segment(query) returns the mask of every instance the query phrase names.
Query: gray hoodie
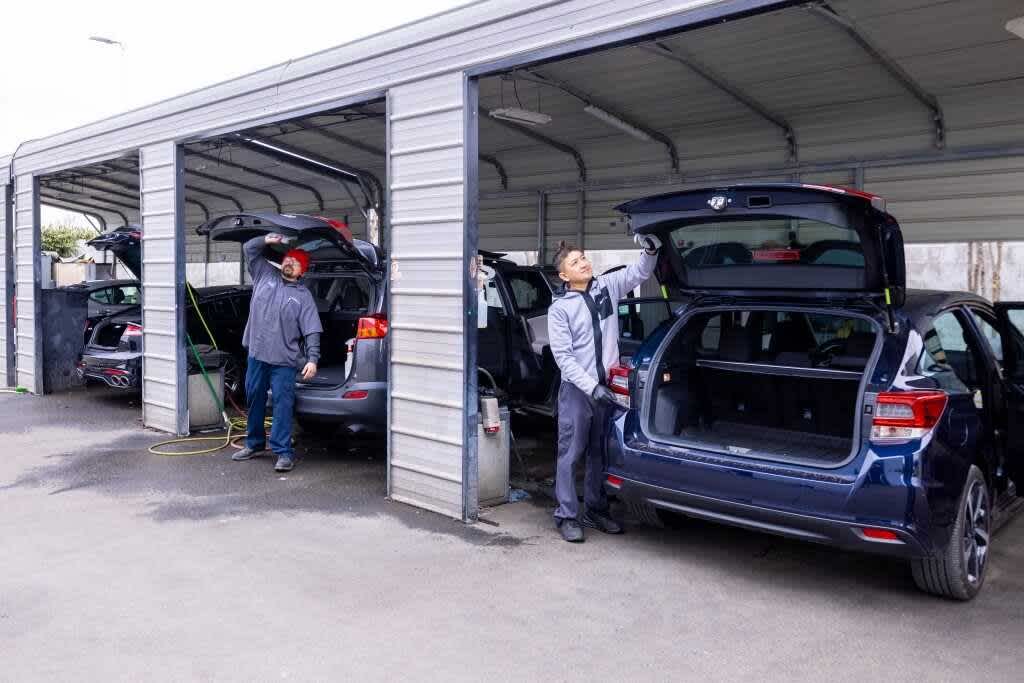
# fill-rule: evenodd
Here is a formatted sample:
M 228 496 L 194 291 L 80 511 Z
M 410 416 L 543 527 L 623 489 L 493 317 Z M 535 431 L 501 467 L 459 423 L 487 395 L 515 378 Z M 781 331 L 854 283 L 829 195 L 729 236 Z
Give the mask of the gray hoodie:
M 548 311 L 548 331 L 550 348 L 563 380 L 570 382 L 590 396 L 599 383 L 607 384 L 607 370 L 619 361 L 619 326 L 617 307 L 619 300 L 650 277 L 657 263 L 657 255 L 650 255 L 643 251 L 638 262 L 617 271 L 594 278 L 586 292 L 568 290 L 554 301 Z
M 249 317 L 243 335 L 243 346 L 247 348 L 249 356 L 266 363 L 279 366 L 300 367 L 303 357 L 310 362 L 318 363 L 320 355 L 320 336 L 323 330 L 316 303 L 310 290 L 299 282 L 288 282 L 262 255 L 265 245 L 265 236 L 257 236 L 244 244 L 244 251 L 253 283 Z

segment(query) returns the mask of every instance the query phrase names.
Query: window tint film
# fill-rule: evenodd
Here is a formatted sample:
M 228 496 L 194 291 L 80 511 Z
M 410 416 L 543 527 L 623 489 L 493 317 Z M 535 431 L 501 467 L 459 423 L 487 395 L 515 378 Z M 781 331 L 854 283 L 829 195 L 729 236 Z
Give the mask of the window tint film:
M 663 322 L 671 317 L 671 308 L 667 301 L 628 302 L 628 300 L 623 300 L 618 307 L 619 324 L 621 337 L 638 341 L 644 339 L 649 335 Z
M 550 306 L 552 301 L 550 288 L 541 273 L 534 271 L 509 272 L 505 278 L 520 313 L 529 316 L 545 312 Z
M 930 374 L 947 371 L 953 372 L 962 383 L 968 386 L 976 385 L 975 361 L 968 345 L 968 336 L 961 322 L 952 311 L 939 315 L 933 322 L 933 328 L 924 335 L 924 349 L 919 364 L 919 371 L 923 374 Z
M 1001 363 L 1003 362 L 1003 351 L 1001 334 L 994 324 L 971 308 L 971 314 L 982 335 L 996 359 Z
M 687 226 L 673 232 L 673 242 L 689 271 L 732 265 L 752 265 L 768 267 L 797 264 L 854 268 L 862 269 L 866 266 L 857 230 L 813 220 L 782 218 L 751 217 L 739 220 L 712 222 Z

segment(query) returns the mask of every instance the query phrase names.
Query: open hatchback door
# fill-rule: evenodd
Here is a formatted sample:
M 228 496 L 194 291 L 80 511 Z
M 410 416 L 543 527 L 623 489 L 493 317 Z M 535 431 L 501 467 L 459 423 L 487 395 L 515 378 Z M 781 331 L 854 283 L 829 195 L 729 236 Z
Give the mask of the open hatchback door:
M 884 199 L 866 193 L 824 186 L 800 184 L 751 184 L 671 193 L 632 201 L 616 207 L 628 216 L 634 233 L 659 235 L 665 245 L 657 272 L 661 283 L 689 296 L 716 295 L 744 297 L 791 296 L 836 300 L 869 299 L 891 308 L 903 306 L 906 280 L 902 234 L 896 220 L 885 211 Z
M 137 226 L 126 225 L 102 234 L 88 241 L 87 244 L 95 249 L 110 251 L 130 270 L 135 279 L 141 280 L 142 271 L 141 266 L 141 229 Z
M 240 213 L 217 218 L 198 227 L 195 231 L 201 235 L 209 235 L 212 240 L 246 242 L 254 237 L 274 233 L 292 238 L 284 247 L 288 248 L 299 247 L 312 251 L 325 247 L 334 247 L 351 260 L 360 268 L 377 279 L 381 276 L 382 258 L 378 249 L 367 242 L 353 239 L 352 234 L 345 223 L 327 218 L 300 214 Z

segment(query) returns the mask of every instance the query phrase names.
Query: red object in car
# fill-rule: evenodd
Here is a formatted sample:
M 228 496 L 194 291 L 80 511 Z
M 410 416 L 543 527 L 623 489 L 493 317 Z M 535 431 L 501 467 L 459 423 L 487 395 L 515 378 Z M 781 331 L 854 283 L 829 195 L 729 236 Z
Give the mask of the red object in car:
M 943 414 L 948 401 L 946 392 L 931 390 L 880 393 L 877 397 L 874 412 L 871 440 L 876 442 L 901 441 L 925 437 L 937 425 Z
M 753 261 L 758 262 L 800 262 L 800 249 L 780 248 L 778 249 L 759 249 L 752 252 Z
M 389 329 L 389 323 L 386 314 L 380 313 L 369 316 L 363 317 L 358 320 L 357 330 L 356 339 L 377 339 L 386 337 Z
M 352 390 L 345 393 L 342 397 L 344 399 L 356 399 L 354 400 L 364 399 L 368 397 L 368 390 Z
M 606 480 L 608 484 L 616 488 L 620 488 L 623 482 L 623 478 L 613 475 L 608 475 Z

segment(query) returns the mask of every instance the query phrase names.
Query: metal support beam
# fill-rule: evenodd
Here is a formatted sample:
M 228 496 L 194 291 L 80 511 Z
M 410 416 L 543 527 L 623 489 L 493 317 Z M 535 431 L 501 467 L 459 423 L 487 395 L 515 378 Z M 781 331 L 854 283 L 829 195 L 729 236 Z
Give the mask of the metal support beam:
M 586 182 L 587 174 L 584 160 L 580 152 L 575 148 L 567 144 L 557 141 L 534 130 L 511 122 L 490 117 L 488 111 L 481 107 L 479 111 L 481 120 L 487 119 L 492 123 L 513 131 L 573 157 L 575 161 L 578 171 L 579 182 Z
M 327 129 L 314 126 L 304 121 L 290 122 L 302 130 L 310 132 L 324 138 L 353 148 L 375 156 L 381 157 L 385 157 L 385 150 Z
M 535 70 L 527 69 L 513 73 L 513 78 L 517 78 L 542 85 L 546 85 L 558 89 L 588 105 L 596 107 L 621 120 L 664 146 L 669 156 L 671 171 L 679 172 L 679 158 L 677 148 L 670 137 L 632 118 L 606 102 L 602 101 L 566 82 L 552 78 Z
M 83 211 L 78 208 L 72 207 L 68 205 L 60 205 L 51 200 L 44 197 L 40 200 L 42 205 L 73 212 L 80 213 L 88 218 L 90 217 L 95 219 L 100 223 L 99 233 L 107 232 L 107 220 L 100 214 L 89 211 Z
M 68 199 L 45 194 L 41 192 L 40 195 L 41 200 L 48 200 L 42 203 L 52 204 L 58 208 L 66 208 L 57 206 L 53 203 L 62 203 L 72 207 L 79 207 L 112 213 L 120 217 L 126 226 L 130 223 L 127 217 L 121 210 L 104 206 L 100 206 L 93 203 L 83 202 L 76 199 Z M 80 209 L 71 208 L 72 211 L 80 211 Z
M 537 240 L 538 264 L 544 264 L 546 260 L 546 233 L 547 211 L 547 195 L 543 192 L 537 192 Z
M 581 249 L 585 249 L 585 208 L 586 198 L 584 190 L 580 189 L 577 194 L 577 247 Z
M 240 213 L 245 211 L 242 203 L 232 196 L 225 194 L 197 187 L 193 185 L 186 183 L 185 186 L 186 191 L 190 191 L 196 193 L 230 202 L 234 204 Z
M 140 189 L 139 184 L 112 178 L 107 175 L 96 175 L 94 176 L 89 176 L 91 180 L 134 191 L 137 197 Z M 198 200 L 190 198 L 185 198 L 185 203 L 195 205 L 201 210 L 204 215 L 204 221 L 210 221 L 211 214 L 207 206 Z M 78 184 L 87 187 L 81 180 L 77 179 L 58 180 L 58 182 Z M 129 171 L 114 166 L 111 170 L 124 173 Z M 93 187 L 96 191 L 111 192 L 107 188 Z
M 677 47 L 671 48 L 661 42 L 656 42 L 652 45 L 639 45 L 640 49 L 676 62 L 686 67 L 710 84 L 726 93 L 780 130 L 786 140 L 788 148 L 788 160 L 795 163 L 799 159 L 796 133 L 790 124 L 780 115 L 771 111 L 729 81 L 692 55 Z
M 491 155 L 479 154 L 479 160 L 491 165 L 499 175 L 501 187 L 506 191 L 508 188 L 508 177 L 505 168 L 497 159 L 497 158 Z
M 188 152 L 186 156 L 193 156 L 214 163 L 239 170 L 252 175 L 277 182 L 310 192 L 314 196 L 320 212 L 324 211 L 324 201 L 320 192 L 314 186 L 298 182 L 292 179 L 248 166 L 243 164 L 201 152 Z
M 263 189 L 258 188 L 203 172 L 194 170 L 187 170 L 186 174 L 212 182 L 220 183 L 226 185 L 249 192 L 269 197 L 273 203 L 277 213 L 283 213 L 282 204 L 275 194 Z M 194 186 L 189 186 L 195 189 Z
M 814 2 L 803 6 L 808 10 L 840 28 L 864 49 L 868 54 L 885 68 L 887 72 L 905 88 L 923 105 L 929 110 L 934 128 L 934 144 L 937 149 L 945 148 L 945 128 L 944 115 L 937 98 L 926 90 L 888 54 L 871 39 L 850 19 L 825 2 Z

